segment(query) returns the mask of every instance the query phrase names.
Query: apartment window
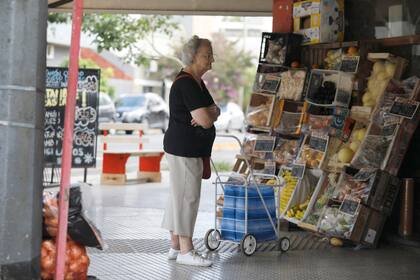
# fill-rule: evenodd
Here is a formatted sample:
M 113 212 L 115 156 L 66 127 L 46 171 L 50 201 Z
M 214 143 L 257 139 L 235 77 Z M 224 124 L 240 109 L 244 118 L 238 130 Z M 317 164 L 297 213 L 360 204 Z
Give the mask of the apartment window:
M 54 57 L 54 53 L 55 49 L 53 45 L 47 45 L 47 59 L 53 59 Z

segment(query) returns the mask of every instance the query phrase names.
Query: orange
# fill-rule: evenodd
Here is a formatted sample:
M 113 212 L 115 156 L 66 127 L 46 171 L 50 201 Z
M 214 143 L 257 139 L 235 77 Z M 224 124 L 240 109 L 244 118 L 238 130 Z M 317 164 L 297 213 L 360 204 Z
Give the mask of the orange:
M 300 64 L 298 61 L 293 61 L 291 64 L 291 68 L 298 68 Z
M 349 47 L 347 51 L 347 54 L 352 56 L 357 55 L 358 55 L 358 48 L 353 46 L 351 47 Z

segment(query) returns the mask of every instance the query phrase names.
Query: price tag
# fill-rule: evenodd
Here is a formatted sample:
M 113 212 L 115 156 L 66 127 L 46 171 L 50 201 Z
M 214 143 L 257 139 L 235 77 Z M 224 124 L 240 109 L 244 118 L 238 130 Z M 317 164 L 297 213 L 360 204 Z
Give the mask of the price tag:
M 397 128 L 397 124 L 388 124 L 390 125 L 385 125 L 382 129 L 382 135 L 385 136 L 393 136 L 395 133 Z
M 255 141 L 254 151 L 257 152 L 272 152 L 274 148 L 275 142 L 275 137 L 273 136 L 257 136 L 256 143 Z
M 354 199 L 347 195 L 341 204 L 339 209 L 340 211 L 353 216 L 357 213 L 357 209 L 358 210 L 360 205 L 360 201 Z
M 414 100 L 397 97 L 394 101 L 390 110 L 390 113 L 396 115 L 400 116 L 405 118 L 412 119 L 416 113 L 419 106 L 420 102 Z
M 264 164 L 264 174 L 266 174 L 275 175 L 276 167 L 276 163 L 273 161 L 266 161 Z
M 292 165 L 291 176 L 296 177 L 300 179 L 302 179 L 304 176 L 305 171 L 306 167 L 306 165 L 305 164 L 301 164 L 295 163 Z
M 263 82 L 261 89 L 264 91 L 276 94 L 280 84 L 281 79 L 279 77 L 271 75 L 267 75 L 266 77 L 265 75 L 265 79 Z
M 328 136 L 326 135 L 316 133 L 312 133 L 309 142 L 309 147 L 312 149 L 319 151 L 324 152 L 327 150 L 328 142 Z
M 342 59 L 340 67 L 340 71 L 345 72 L 351 73 L 355 73 L 357 72 L 360 59 L 360 56 L 343 56 Z

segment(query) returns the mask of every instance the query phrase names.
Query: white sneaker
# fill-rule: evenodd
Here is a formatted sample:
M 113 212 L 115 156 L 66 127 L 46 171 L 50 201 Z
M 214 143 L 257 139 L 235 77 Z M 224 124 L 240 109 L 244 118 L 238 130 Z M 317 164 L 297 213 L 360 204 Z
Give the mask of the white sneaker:
M 167 259 L 170 260 L 176 260 L 178 255 L 180 252 L 180 250 L 173 249 L 172 247 L 171 247 L 167 255 Z
M 181 264 L 187 265 L 198 266 L 208 267 L 212 265 L 212 261 L 206 259 L 193 250 L 192 250 L 185 254 L 178 254 L 176 261 L 176 263 Z

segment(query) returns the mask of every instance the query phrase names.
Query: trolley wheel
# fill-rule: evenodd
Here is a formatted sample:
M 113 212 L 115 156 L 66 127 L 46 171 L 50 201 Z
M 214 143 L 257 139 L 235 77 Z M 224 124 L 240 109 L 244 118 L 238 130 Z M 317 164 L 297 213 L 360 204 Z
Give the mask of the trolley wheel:
M 287 252 L 289 250 L 290 246 L 290 239 L 288 237 L 284 237 L 280 239 L 279 244 L 279 248 L 281 252 Z
M 204 240 L 205 245 L 208 250 L 212 251 L 216 250 L 219 246 L 221 242 L 221 235 L 218 229 L 211 229 L 207 231 L 205 235 Z
M 247 256 L 251 256 L 256 250 L 257 246 L 257 242 L 255 237 L 251 234 L 246 234 L 242 239 L 240 244 L 242 252 Z

